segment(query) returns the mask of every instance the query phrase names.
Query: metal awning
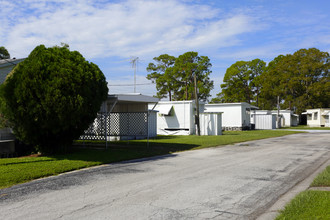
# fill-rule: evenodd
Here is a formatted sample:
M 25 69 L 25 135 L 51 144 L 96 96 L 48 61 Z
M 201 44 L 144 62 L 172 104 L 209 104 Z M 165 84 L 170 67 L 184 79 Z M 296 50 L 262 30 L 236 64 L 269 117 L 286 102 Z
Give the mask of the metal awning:
M 159 111 L 159 113 L 165 115 L 169 115 L 171 110 L 173 106 L 174 105 L 169 104 L 167 105 L 157 105 L 155 108 L 155 110 Z
M 330 111 L 325 111 L 321 114 L 324 115 L 329 115 Z
M 312 115 L 312 112 L 303 112 L 302 115 Z

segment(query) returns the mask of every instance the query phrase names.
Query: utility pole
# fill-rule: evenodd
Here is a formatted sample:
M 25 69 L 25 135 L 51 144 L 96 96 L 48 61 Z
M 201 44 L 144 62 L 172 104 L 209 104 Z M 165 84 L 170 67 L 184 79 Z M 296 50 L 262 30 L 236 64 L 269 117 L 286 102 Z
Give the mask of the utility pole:
M 194 87 L 195 95 L 196 111 L 195 122 L 197 126 L 197 135 L 200 136 L 200 130 L 199 115 L 199 102 L 198 98 L 197 85 L 196 72 L 194 75 Z
M 280 118 L 279 114 L 280 110 L 280 105 L 279 96 L 277 96 L 277 128 L 281 128 L 280 127 L 281 122 L 280 124 Z

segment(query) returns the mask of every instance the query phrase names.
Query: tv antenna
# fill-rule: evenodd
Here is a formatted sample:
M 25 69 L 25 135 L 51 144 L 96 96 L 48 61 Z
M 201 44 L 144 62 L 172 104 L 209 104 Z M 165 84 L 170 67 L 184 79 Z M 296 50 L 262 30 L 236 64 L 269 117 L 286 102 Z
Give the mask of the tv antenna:
M 132 56 L 130 59 L 130 63 L 132 64 L 132 68 L 134 69 L 134 93 L 136 93 L 136 74 L 137 66 L 139 59 L 139 57 Z

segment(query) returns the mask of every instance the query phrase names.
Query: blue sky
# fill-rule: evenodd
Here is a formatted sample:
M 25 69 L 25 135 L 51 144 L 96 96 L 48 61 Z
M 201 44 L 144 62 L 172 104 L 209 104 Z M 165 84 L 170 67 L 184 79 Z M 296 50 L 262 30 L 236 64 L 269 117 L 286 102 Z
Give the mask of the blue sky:
M 5 46 L 13 57 L 20 58 L 25 57 L 38 45 L 43 44 L 50 47 L 64 42 L 70 45 L 70 49 L 79 51 L 86 59 L 98 65 L 105 75 L 109 85 L 110 93 L 125 93 L 134 91 L 134 71 L 130 63 L 130 58 L 134 56 L 139 58 L 137 73 L 137 84 L 136 91 L 146 95 L 156 95 L 155 86 L 146 79 L 146 67 L 152 58 L 165 53 L 176 56 L 189 51 L 195 51 L 202 55 L 211 58 L 212 68 L 211 78 L 214 82 L 214 88 L 211 93 L 213 98 L 220 90 L 220 86 L 227 68 L 237 61 L 259 58 L 267 62 L 281 54 L 293 53 L 302 48 L 316 47 L 322 51 L 330 52 L 330 0 L 219 0 L 215 1 L 205 0 L 171 0 L 161 1 L 139 0 L 115 1 L 103 0 L 0 0 L 0 46 Z

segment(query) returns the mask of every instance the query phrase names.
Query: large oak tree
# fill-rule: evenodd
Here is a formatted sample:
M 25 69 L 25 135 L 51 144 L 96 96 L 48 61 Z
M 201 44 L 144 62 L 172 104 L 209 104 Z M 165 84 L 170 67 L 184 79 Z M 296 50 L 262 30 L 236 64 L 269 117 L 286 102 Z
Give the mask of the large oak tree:
M 222 92 L 216 95 L 219 96 L 211 101 L 213 102 L 245 102 L 259 106 L 259 98 L 261 86 L 261 80 L 260 78 L 263 73 L 265 69 L 266 63 L 259 59 L 255 59 L 251 61 L 238 61 L 230 66 L 227 70 L 223 80 L 223 84 L 221 84 Z
M 322 108 L 330 106 L 330 58 L 329 53 L 321 51 L 315 48 L 311 48 L 309 49 L 300 49 L 293 54 L 289 54 L 284 56 L 281 55 L 273 60 L 269 65 L 268 69 L 263 77 L 263 83 L 262 94 L 265 100 L 268 97 L 273 100 L 279 95 L 282 108 L 296 109 L 297 113 L 300 113 L 306 109 L 311 108 Z M 274 108 L 274 102 L 272 104 Z

